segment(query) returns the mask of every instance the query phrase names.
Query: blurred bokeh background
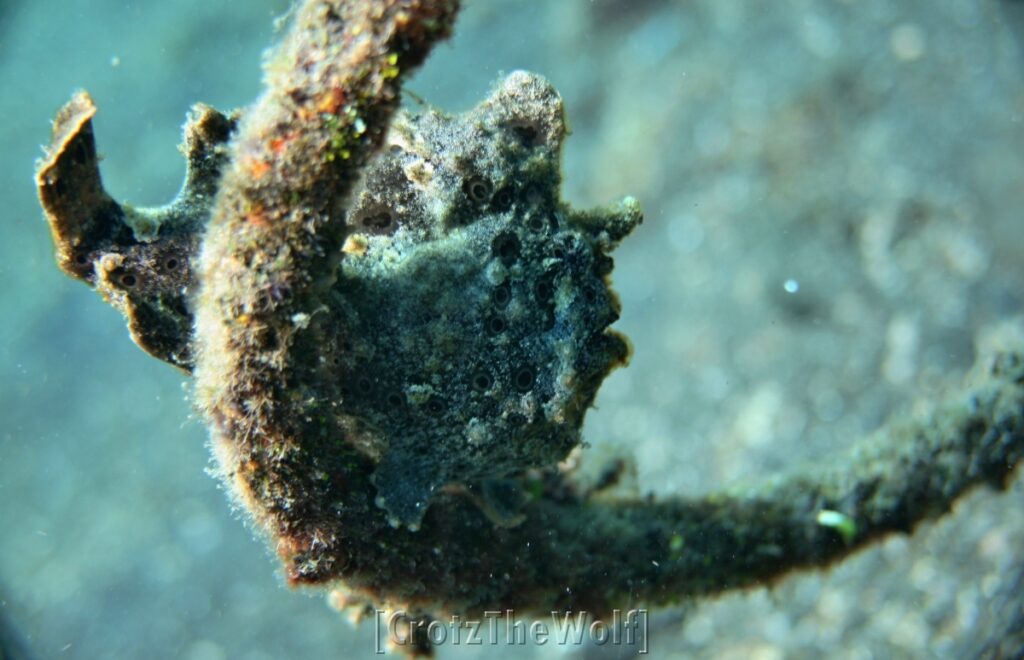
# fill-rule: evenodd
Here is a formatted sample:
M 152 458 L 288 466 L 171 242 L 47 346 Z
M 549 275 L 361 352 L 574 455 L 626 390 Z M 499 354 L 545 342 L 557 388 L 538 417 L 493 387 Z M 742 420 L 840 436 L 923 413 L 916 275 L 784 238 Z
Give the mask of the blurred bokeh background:
M 522 67 L 547 75 L 563 94 L 573 131 L 565 150 L 565 198 L 582 207 L 630 194 L 643 202 L 647 221 L 617 252 L 615 281 L 625 309 L 618 325 L 635 343 L 634 363 L 608 380 L 584 429 L 593 455 L 624 446 L 636 459 L 638 492 L 697 494 L 803 463 L 841 461 L 842 451 L 893 414 L 923 412 L 961 380 L 982 329 L 1024 310 L 1024 6 L 1009 0 L 781 0 L 765 3 L 725 0 L 468 0 L 456 34 L 408 85 L 417 95 L 454 112 L 473 106 L 501 73 Z M 4 203 L 0 248 L 0 641 L 32 658 L 280 658 L 371 656 L 373 629 L 350 626 L 317 595 L 284 588 L 273 558 L 209 476 L 205 431 L 190 410 L 184 376 L 135 349 L 118 314 L 54 268 L 50 239 L 35 198 L 31 172 L 54 112 L 78 87 L 90 90 L 100 108 L 95 123 L 106 187 L 116 198 L 139 205 L 160 205 L 176 193 L 185 168 L 175 149 L 187 109 L 198 100 L 226 110 L 246 104 L 259 92 L 261 52 L 274 40 L 274 20 L 289 8 L 286 0 L 133 2 L 128 0 L 0 0 L 0 191 Z M 777 586 L 657 611 L 649 637 L 653 658 L 975 657 L 1024 623 L 1024 475 L 1018 474 L 1005 494 L 977 491 L 948 516 L 908 537 L 894 537 L 829 571 L 797 575 Z M 444 647 L 439 657 L 616 657 L 605 650 L 546 647 Z

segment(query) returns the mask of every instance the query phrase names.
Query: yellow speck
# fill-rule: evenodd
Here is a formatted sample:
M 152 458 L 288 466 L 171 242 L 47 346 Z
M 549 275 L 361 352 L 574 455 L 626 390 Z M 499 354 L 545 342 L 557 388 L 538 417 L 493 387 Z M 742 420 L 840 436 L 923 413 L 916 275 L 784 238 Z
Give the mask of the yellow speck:
M 107 254 L 102 256 L 99 262 L 100 268 L 107 273 L 111 273 L 122 266 L 124 259 L 123 255 L 115 254 Z
M 347 254 L 358 256 L 362 256 L 367 252 L 368 244 L 366 237 L 360 234 L 353 234 L 346 238 L 344 245 L 343 243 L 342 251 Z
M 407 178 L 421 186 L 426 186 L 432 180 L 434 169 L 433 165 L 427 161 L 423 160 L 419 160 L 406 167 L 405 172 Z

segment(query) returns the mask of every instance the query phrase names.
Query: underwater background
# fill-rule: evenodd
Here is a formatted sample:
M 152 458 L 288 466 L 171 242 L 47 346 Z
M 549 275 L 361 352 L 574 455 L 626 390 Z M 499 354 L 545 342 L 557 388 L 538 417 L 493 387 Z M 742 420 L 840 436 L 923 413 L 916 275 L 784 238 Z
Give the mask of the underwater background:
M 699 494 L 807 462 L 833 466 L 846 449 L 893 414 L 928 411 L 944 392 L 954 391 L 972 361 L 975 338 L 994 323 L 1024 312 L 1024 4 L 1007 0 L 784 0 L 768 3 L 715 0 L 467 0 L 455 32 L 406 87 L 420 98 L 454 112 L 474 106 L 503 71 L 525 68 L 547 76 L 562 93 L 573 132 L 564 151 L 565 199 L 582 208 L 633 194 L 644 206 L 647 220 L 616 253 L 615 285 L 624 305 L 618 327 L 636 346 L 631 366 L 608 379 L 584 427 L 595 458 L 624 451 L 636 458 L 636 493 Z M 176 147 L 186 112 L 198 100 L 224 110 L 247 105 L 260 91 L 260 60 L 288 1 L 0 0 L 0 184 L 4 203 L 0 269 L 0 636 L 13 658 L 183 658 L 370 657 L 373 626 L 352 627 L 317 594 L 284 588 L 275 560 L 208 475 L 207 433 L 190 409 L 184 376 L 133 347 L 121 316 L 57 270 L 31 176 L 53 114 L 76 88 L 89 89 L 99 107 L 95 125 L 106 187 L 117 200 L 155 206 L 174 197 L 185 169 Z M 649 642 L 655 658 L 974 657 L 1024 623 L 1024 475 L 1019 470 L 1006 493 L 976 490 L 950 514 L 907 537 L 896 535 L 825 572 L 800 573 L 774 586 L 659 610 L 652 615 Z M 548 647 L 442 647 L 439 657 L 615 657 L 614 649 Z

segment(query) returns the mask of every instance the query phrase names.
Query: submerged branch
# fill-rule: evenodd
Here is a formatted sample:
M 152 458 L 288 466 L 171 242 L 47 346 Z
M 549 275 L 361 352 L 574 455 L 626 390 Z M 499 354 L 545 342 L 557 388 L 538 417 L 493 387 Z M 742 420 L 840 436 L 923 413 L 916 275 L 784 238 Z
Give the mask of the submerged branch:
M 910 533 L 919 523 L 946 513 L 960 496 L 979 483 L 1001 488 L 1024 456 L 1024 343 L 1018 342 L 1005 350 L 980 354 L 971 384 L 925 419 L 892 421 L 846 454 L 831 459 L 827 466 L 811 465 L 787 475 L 697 499 L 669 499 L 662 502 L 539 504 L 524 534 L 524 541 L 555 542 L 558 551 L 545 558 L 559 566 L 547 599 L 558 606 L 608 608 L 629 599 L 663 604 L 683 596 L 714 594 L 733 588 L 771 583 L 791 570 L 828 565 L 892 532 Z

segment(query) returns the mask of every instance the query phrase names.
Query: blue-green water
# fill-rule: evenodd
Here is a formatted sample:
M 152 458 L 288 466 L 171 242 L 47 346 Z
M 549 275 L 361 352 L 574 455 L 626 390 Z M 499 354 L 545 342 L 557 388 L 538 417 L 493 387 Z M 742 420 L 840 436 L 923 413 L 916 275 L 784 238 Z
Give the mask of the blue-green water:
M 574 133 L 566 145 L 566 198 L 580 207 L 634 194 L 647 210 L 647 222 L 617 252 L 616 286 L 624 303 L 621 328 L 636 344 L 633 365 L 609 379 L 585 428 L 593 454 L 624 445 L 637 459 L 639 491 L 698 493 L 810 459 L 824 463 L 895 411 L 922 409 L 961 378 L 979 330 L 1024 309 L 1024 64 L 1013 2 L 752 2 L 643 0 L 469 0 L 451 43 L 442 46 L 408 88 L 433 103 L 457 111 L 475 104 L 501 72 L 524 67 L 546 75 L 562 92 Z M 282 587 L 273 558 L 209 478 L 205 431 L 192 415 L 179 374 L 133 347 L 119 315 L 54 268 L 50 239 L 32 188 L 32 169 L 53 113 L 75 88 L 88 88 L 100 108 L 95 124 L 107 188 L 116 198 L 142 205 L 163 203 L 177 191 L 184 166 L 175 149 L 185 112 L 197 100 L 225 109 L 244 105 L 259 92 L 259 59 L 287 2 L 31 2 L 0 2 L 0 93 L 4 218 L 0 255 L 0 376 L 0 611 L 29 657 L 170 657 L 203 658 L 360 657 L 372 653 L 371 626 L 352 627 L 321 600 Z M 1024 561 L 1024 488 L 1020 474 L 1007 494 L 976 493 L 945 519 L 910 538 L 892 539 L 827 573 L 799 576 L 780 586 L 656 613 L 650 635 L 655 657 L 957 657 L 988 636 Z M 559 648 L 500 648 L 509 658 L 554 657 Z M 441 657 L 477 657 L 487 648 L 443 648 Z

